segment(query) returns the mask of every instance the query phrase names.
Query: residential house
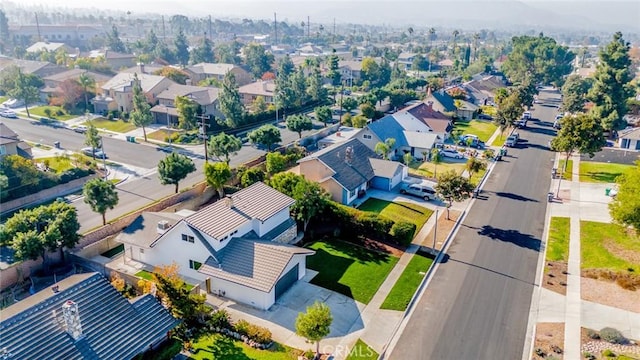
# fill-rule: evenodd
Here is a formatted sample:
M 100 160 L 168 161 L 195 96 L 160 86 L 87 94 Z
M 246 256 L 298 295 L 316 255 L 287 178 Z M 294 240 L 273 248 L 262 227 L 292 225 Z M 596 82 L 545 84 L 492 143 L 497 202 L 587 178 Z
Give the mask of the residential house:
M 60 85 L 67 80 L 73 80 L 78 81 L 81 75 L 85 74 L 90 77 L 95 81 L 96 87 L 86 90 L 93 92 L 103 84 L 110 80 L 112 76 L 109 76 L 95 72 L 82 69 L 70 69 L 62 72 L 44 77 L 43 80 L 45 84 L 44 88 L 40 89 L 41 98 L 44 102 L 51 96 L 60 91 Z
M 494 103 L 495 97 L 495 91 L 500 88 L 505 88 L 506 84 L 502 78 L 502 77 L 494 75 L 489 75 L 482 78 L 473 80 L 463 84 L 462 87 L 470 97 L 469 101 L 477 105 L 488 105 Z
M 319 56 L 323 55 L 323 49 L 310 43 L 307 43 L 302 46 L 296 50 L 297 55 L 304 56 Z
M 375 146 L 380 142 L 384 142 L 388 139 L 394 139 L 395 142 L 386 157 L 401 160 L 405 153 L 409 153 L 415 158 L 423 158 L 423 152 L 427 153 L 438 143 L 444 141 L 439 135 L 431 130 L 427 125 L 408 113 L 397 113 L 392 115 L 388 115 L 369 124 L 358 134 L 357 138 L 371 150 L 375 152 Z
M 39 41 L 25 49 L 27 53 L 38 53 L 42 51 L 50 52 L 54 53 L 61 49 L 65 51 L 68 55 L 69 54 L 75 53 L 75 49 L 69 46 L 62 42 L 53 42 Z
M 417 54 L 416 53 L 408 52 L 403 52 L 398 55 L 396 62 L 399 66 L 400 69 L 406 70 L 410 70 L 413 64 L 413 62 Z
M 452 68 L 454 64 L 453 60 L 449 59 L 444 59 L 437 62 L 438 68 L 447 69 Z
M 266 81 L 259 80 L 255 82 L 239 87 L 238 91 L 242 102 L 245 106 L 249 106 L 255 101 L 258 96 L 262 96 L 267 104 L 272 104 L 276 101 L 274 99 L 276 86 L 275 82 L 270 80 Z
M 39 41 L 63 42 L 71 46 L 78 47 L 85 47 L 90 44 L 91 40 L 104 36 L 105 30 L 99 25 L 54 25 L 40 24 L 38 25 L 22 25 L 9 28 L 9 34 L 13 37 L 14 43 L 25 47 L 32 43 L 32 39 L 42 39 Z
M 318 140 L 317 145 L 317 149 L 323 149 L 334 144 L 341 143 L 350 139 L 357 135 L 362 129 L 358 128 L 348 127 L 344 126 L 340 126 L 335 133 L 332 134 Z
M 157 64 L 151 64 L 137 63 L 136 65 L 122 70 L 119 72 L 132 73 L 145 74 L 154 75 L 158 72 L 162 70 L 165 66 Z
M 363 196 L 370 187 L 376 188 L 387 191 L 398 186 L 407 175 L 407 167 L 396 162 L 379 159 L 377 154 L 357 138 L 352 139 L 328 147 L 299 160 L 299 173 L 309 180 L 316 182 L 329 193 L 334 201 L 350 206 L 357 198 Z
M 127 262 L 140 262 L 150 268 L 175 263 L 180 266 L 179 273 L 187 282 L 198 282 L 209 293 L 225 297 L 264 310 L 268 309 L 294 284 L 306 274 L 306 256 L 314 254 L 312 250 L 290 245 L 297 237 L 297 225 L 290 215 L 290 208 L 294 203 L 293 199 L 262 183 L 258 182 L 183 218 L 173 213 L 143 213 L 116 238 L 125 245 L 125 251 L 130 257 Z
M 27 158 L 31 158 L 31 146 L 25 142 L 19 139 L 18 134 L 5 125 L 4 123 L 0 122 L 0 157 L 7 155 L 19 155 Z
M 634 127 L 632 128 L 628 128 L 619 132 L 618 137 L 618 144 L 621 149 L 636 150 L 640 150 L 640 127 Z
M 460 99 L 456 101 L 456 114 L 458 119 L 469 120 L 473 119 L 477 114 L 480 107 L 469 101 Z
M 112 286 L 107 279 L 97 273 L 83 273 L 68 277 L 2 310 L 2 320 L 0 324 L 0 347 L 3 357 L 26 360 L 46 359 L 132 359 L 137 355 L 166 341 L 169 333 L 179 322 L 160 303 L 153 295 L 147 294 L 129 301 Z
M 342 80 L 344 81 L 346 86 L 352 86 L 360 82 L 362 77 L 362 61 L 354 60 L 340 60 L 338 65 Z
M 397 113 L 407 112 L 420 121 L 427 125 L 431 130 L 434 133 L 440 138 L 438 142 L 446 141 L 454 127 L 450 118 L 446 115 L 434 109 L 433 103 L 428 102 L 420 102 L 400 110 Z
M 31 74 L 36 75 L 42 78 L 51 75 L 59 73 L 68 70 L 64 67 L 60 66 L 47 62 L 15 59 L 6 57 L 0 57 L 0 73 L 6 69 L 12 66 L 16 66 L 21 69 L 22 73 L 27 74 Z
M 181 96 L 187 97 L 200 105 L 203 115 L 210 116 L 212 121 L 215 118 L 221 119 L 225 116 L 219 111 L 219 99 L 218 101 L 219 92 L 218 88 L 195 86 L 176 84 L 171 84 L 167 89 L 163 91 L 157 96 L 158 104 L 152 107 L 151 111 L 154 115 L 155 123 L 171 125 L 172 124 L 177 124 L 179 115 L 175 103 L 176 97 Z
M 105 113 L 111 110 L 115 110 L 128 113 L 132 110 L 133 88 L 135 73 L 119 73 L 101 86 L 102 94 L 95 97 L 92 101 L 95 113 Z M 155 104 L 157 101 L 157 96 L 175 83 L 166 77 L 146 74 L 137 74 L 142 90 L 150 104 Z
M 87 52 L 83 52 L 77 55 L 77 57 L 93 59 L 104 58 L 105 63 L 111 67 L 114 71 L 118 71 L 137 65 L 136 56 L 132 54 L 125 53 L 121 53 L 107 49 L 101 49 L 97 50 L 92 50 Z
M 221 83 L 225 76 L 229 72 L 234 74 L 238 86 L 242 86 L 252 82 L 252 74 L 244 68 L 238 65 L 222 63 L 200 63 L 188 67 L 184 70 L 189 76 L 193 85 L 197 85 L 203 80 L 210 78 L 216 79 Z

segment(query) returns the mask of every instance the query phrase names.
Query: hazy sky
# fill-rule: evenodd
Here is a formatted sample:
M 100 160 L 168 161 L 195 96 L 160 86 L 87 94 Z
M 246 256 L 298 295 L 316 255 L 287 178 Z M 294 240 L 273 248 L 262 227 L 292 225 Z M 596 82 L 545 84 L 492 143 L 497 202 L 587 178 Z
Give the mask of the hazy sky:
M 167 0 L 12 0 L 16 3 L 33 5 L 38 4 L 49 7 L 94 8 L 127 11 L 138 13 L 182 14 L 191 16 L 242 17 L 257 19 L 273 19 L 273 13 L 277 12 L 279 20 L 300 21 L 310 16 L 312 22 L 330 23 L 334 19 L 340 23 L 355 23 L 384 24 L 401 27 L 407 25 L 428 25 L 432 23 L 443 26 L 453 21 L 457 22 L 466 21 L 472 26 L 482 20 L 488 22 L 505 20 L 516 24 L 520 22 L 528 26 L 545 26 L 561 23 L 582 27 L 597 26 L 620 26 L 640 32 L 640 1 L 636 0 L 455 0 L 386 0 L 382 1 L 352 0 L 189 0 L 181 1 Z M 0 0 L 0 6 L 8 0 Z M 460 26 L 453 23 L 451 27 Z

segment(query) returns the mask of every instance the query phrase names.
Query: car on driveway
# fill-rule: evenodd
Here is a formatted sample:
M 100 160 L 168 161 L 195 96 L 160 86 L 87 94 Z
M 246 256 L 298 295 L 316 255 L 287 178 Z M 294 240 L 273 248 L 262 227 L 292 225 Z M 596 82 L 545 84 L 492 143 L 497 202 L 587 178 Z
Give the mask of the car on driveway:
M 434 200 L 436 197 L 436 192 L 431 186 L 420 184 L 404 184 L 400 191 L 401 194 L 406 194 L 422 198 L 426 201 L 430 200 Z
M 440 149 L 440 155 L 446 157 L 458 159 L 461 159 L 465 157 L 460 153 L 455 150 L 446 149 L 442 149 L 441 151 Z
M 481 120 L 493 120 L 492 116 L 485 114 L 478 114 L 477 118 Z

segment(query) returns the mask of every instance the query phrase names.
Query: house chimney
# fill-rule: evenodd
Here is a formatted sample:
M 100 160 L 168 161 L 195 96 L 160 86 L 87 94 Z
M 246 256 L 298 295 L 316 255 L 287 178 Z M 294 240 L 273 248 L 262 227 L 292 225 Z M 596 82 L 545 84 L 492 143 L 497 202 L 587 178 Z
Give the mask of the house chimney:
M 62 306 L 63 318 L 67 333 L 76 341 L 80 340 L 84 337 L 80 320 L 78 305 L 74 302 L 68 299 Z
M 140 62 L 137 64 L 139 68 L 141 74 L 145 74 L 145 70 L 144 63 Z
M 426 97 L 428 98 L 432 96 L 432 91 L 430 85 L 428 88 L 427 86 L 427 90 Z
M 233 208 L 234 206 L 233 202 L 233 198 L 231 196 L 227 196 L 225 199 L 225 205 L 229 208 Z
M 426 103 L 427 107 L 429 110 L 433 110 L 433 101 L 427 101 Z
M 185 81 L 185 85 L 189 85 L 188 86 L 192 85 L 192 80 L 189 78 L 188 77 Z

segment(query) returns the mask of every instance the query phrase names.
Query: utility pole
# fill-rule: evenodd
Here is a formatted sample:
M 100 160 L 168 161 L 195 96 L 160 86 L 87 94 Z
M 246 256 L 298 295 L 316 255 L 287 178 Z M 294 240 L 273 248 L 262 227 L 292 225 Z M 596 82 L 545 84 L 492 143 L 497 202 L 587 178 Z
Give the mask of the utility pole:
M 307 16 L 307 37 L 309 40 L 310 36 L 310 18 L 311 17 Z
M 42 41 L 41 35 L 39 22 L 37 13 L 35 13 L 36 27 L 37 27 L 38 41 Z
M 164 16 L 162 16 L 162 26 L 163 38 L 163 42 L 167 43 L 166 42 L 166 32 Z
M 209 40 L 212 41 L 212 25 L 211 16 L 210 14 L 208 19 L 209 27 Z
M 201 114 L 203 115 L 198 115 L 195 117 L 199 119 L 198 125 L 200 125 L 200 132 L 201 138 L 205 139 L 204 140 L 204 144 L 205 162 L 206 164 L 208 161 L 208 156 L 207 147 L 208 137 L 206 133 L 206 128 L 210 125 L 206 123 L 209 119 L 209 115 L 207 115 Z

